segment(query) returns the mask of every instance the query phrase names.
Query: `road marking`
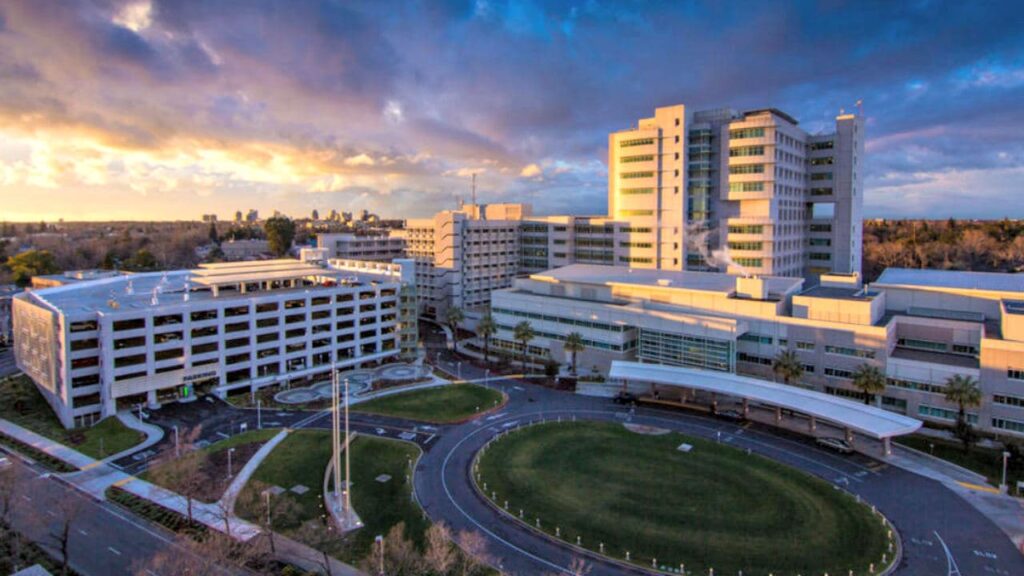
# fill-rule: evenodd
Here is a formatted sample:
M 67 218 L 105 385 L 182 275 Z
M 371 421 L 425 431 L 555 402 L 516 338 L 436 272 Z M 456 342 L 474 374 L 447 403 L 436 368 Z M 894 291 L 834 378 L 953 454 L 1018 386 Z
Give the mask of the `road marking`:
M 944 551 L 946 556 L 948 568 L 948 576 L 962 576 L 960 571 L 951 552 L 946 544 L 937 531 L 933 531 L 934 534 L 938 540 Z
M 427 444 L 429 443 L 437 437 L 435 436 L 437 435 L 433 434 L 427 438 L 423 443 L 423 444 Z
M 973 550 L 974 555 L 988 559 L 996 560 L 998 558 L 997 554 L 985 551 Z
M 961 485 L 961 486 L 972 490 L 996 494 L 1000 494 L 999 490 L 993 487 L 970 483 L 961 481 L 957 481 L 957 484 Z
M 86 536 L 88 535 L 88 532 L 82 529 L 78 529 L 78 531 L 81 535 Z
M 227 439 L 231 437 L 229 435 L 222 432 L 217 432 L 217 435 L 223 437 L 221 438 Z
M 158 574 L 149 569 L 147 569 L 145 570 L 146 574 L 147 574 L 151 576 L 159 576 Z
M 114 554 L 118 556 L 121 556 L 121 551 L 120 553 L 117 549 L 108 546 L 108 550 Z
M 56 517 L 57 516 L 56 513 L 51 510 L 47 510 L 46 513 L 52 517 Z
M 26 501 L 30 501 L 32 500 L 31 497 L 30 497 L 26 495 L 22 495 L 22 498 L 26 500 Z

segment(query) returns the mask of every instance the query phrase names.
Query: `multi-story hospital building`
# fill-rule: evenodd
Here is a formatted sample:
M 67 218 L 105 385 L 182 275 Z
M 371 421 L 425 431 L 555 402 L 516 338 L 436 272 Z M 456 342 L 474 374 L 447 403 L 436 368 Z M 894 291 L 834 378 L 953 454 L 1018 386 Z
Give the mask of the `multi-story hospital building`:
M 886 409 L 934 423 L 954 423 L 957 407 L 944 400 L 944 385 L 951 375 L 965 375 L 977 380 L 983 393 L 982 407 L 969 409 L 969 419 L 986 431 L 1024 436 L 1024 275 L 905 269 L 889 269 L 872 285 L 861 286 L 857 275 L 824 275 L 820 284 L 806 289 L 802 278 L 737 276 L 718 273 L 640 269 L 576 264 L 517 279 L 512 287 L 492 293 L 492 312 L 500 328 L 491 346 L 512 350 L 522 350 L 512 335 L 516 324 L 527 320 L 538 336 L 528 344 L 531 355 L 565 360 L 563 342 L 572 331 L 582 334 L 586 348 L 578 357 L 580 373 L 607 372 L 612 360 L 630 360 L 773 378 L 772 361 L 783 350 L 793 350 L 803 363 L 804 375 L 793 384 L 844 397 L 860 397 L 852 385 L 853 372 L 865 362 L 883 369 L 889 386 L 877 400 Z
M 415 286 L 413 262 L 375 263 L 335 260 L 322 267 L 295 260 L 267 261 L 201 265 L 200 269 L 118 276 L 31 291 L 16 296 L 13 303 L 16 360 L 20 369 L 32 378 L 66 427 L 86 424 L 141 403 L 155 408 L 162 402 L 187 398 L 200 389 L 223 393 L 238 388 L 255 389 L 276 383 L 322 375 L 332 369 L 392 358 L 414 350 L 417 342 L 415 305 Z

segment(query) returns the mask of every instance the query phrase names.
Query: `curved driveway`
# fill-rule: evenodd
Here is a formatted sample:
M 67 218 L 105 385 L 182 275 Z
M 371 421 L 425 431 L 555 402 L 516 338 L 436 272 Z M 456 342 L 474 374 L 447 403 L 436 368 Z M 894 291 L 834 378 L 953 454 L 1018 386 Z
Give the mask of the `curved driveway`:
M 904 559 L 896 574 L 930 576 L 955 574 L 957 568 L 964 576 L 976 574 L 1009 575 L 1024 574 L 1024 559 L 995 525 L 956 494 L 934 481 L 862 456 L 845 457 L 818 449 L 814 444 L 798 436 L 790 436 L 756 425 L 745 428 L 716 419 L 689 413 L 641 407 L 632 412 L 605 399 L 589 398 L 503 380 L 497 385 L 509 393 L 510 402 L 502 411 L 468 423 L 440 429 L 420 460 L 415 478 L 416 495 L 432 521 L 443 521 L 457 530 L 476 530 L 489 541 L 488 552 L 507 574 L 528 575 L 563 573 L 578 552 L 537 534 L 503 515 L 474 492 L 469 473 L 473 456 L 489 439 L 509 427 L 543 419 L 592 419 L 647 424 L 732 444 L 811 473 L 852 492 L 878 507 L 896 526 L 904 541 Z M 640 568 L 629 569 L 588 554 L 593 576 L 650 573 Z M 476 369 L 463 364 L 463 372 Z

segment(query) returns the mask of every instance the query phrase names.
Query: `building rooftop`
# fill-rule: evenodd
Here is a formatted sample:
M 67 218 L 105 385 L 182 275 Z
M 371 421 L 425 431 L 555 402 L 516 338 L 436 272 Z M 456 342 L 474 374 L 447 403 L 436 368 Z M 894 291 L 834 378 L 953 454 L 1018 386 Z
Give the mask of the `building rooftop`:
M 111 313 L 162 307 L 179 306 L 187 302 L 248 298 L 285 292 L 304 292 L 322 285 L 346 284 L 355 285 L 372 282 L 393 281 L 394 277 L 384 272 L 343 270 L 319 267 L 294 260 L 271 260 L 271 261 L 206 264 L 198 269 L 134 274 L 129 276 L 117 276 L 30 291 L 30 297 L 66 314 Z M 210 288 L 260 282 L 286 281 L 291 279 L 313 280 L 314 284 L 300 283 L 296 286 L 242 293 L 235 290 L 221 290 L 216 297 Z
M 735 290 L 737 276 L 721 273 L 686 271 L 673 271 L 650 269 L 635 269 L 616 266 L 609 266 L 582 264 L 574 264 L 531 275 L 533 279 L 551 282 L 608 285 L 631 285 L 714 292 L 731 295 Z M 800 288 L 803 282 L 802 278 L 770 277 L 762 277 L 767 285 L 769 294 L 786 294 Z
M 833 299 L 839 299 L 861 301 L 870 301 L 877 297 L 880 293 L 876 291 L 867 290 L 862 288 L 823 286 L 817 285 L 802 292 L 798 295 L 810 297 Z
M 916 286 L 930 288 L 942 288 L 956 290 L 975 290 L 995 292 L 1024 292 L 1024 274 L 956 271 L 925 269 L 887 268 L 873 285 L 895 286 Z

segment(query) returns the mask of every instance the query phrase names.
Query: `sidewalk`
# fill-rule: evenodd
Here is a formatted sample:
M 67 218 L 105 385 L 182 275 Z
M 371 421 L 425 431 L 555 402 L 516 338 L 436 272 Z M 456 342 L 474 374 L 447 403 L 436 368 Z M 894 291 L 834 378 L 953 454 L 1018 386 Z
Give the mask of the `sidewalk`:
M 81 470 L 95 463 L 94 459 L 71 448 L 4 419 L 0 419 L 0 432 L 20 441 L 55 458 Z
M 263 461 L 273 450 L 276 446 L 286 438 L 290 431 L 288 428 L 282 430 L 257 451 L 237 474 L 220 499 L 219 503 L 220 507 L 234 515 L 234 507 L 238 496 L 252 475 Z
M 118 453 L 103 459 L 103 462 L 112 462 L 148 448 L 156 444 L 162 440 L 164 436 L 164 430 L 158 426 L 146 423 L 138 419 L 131 411 L 124 410 L 119 412 L 115 415 L 126 427 L 140 432 L 146 435 L 146 439 L 142 442 Z

